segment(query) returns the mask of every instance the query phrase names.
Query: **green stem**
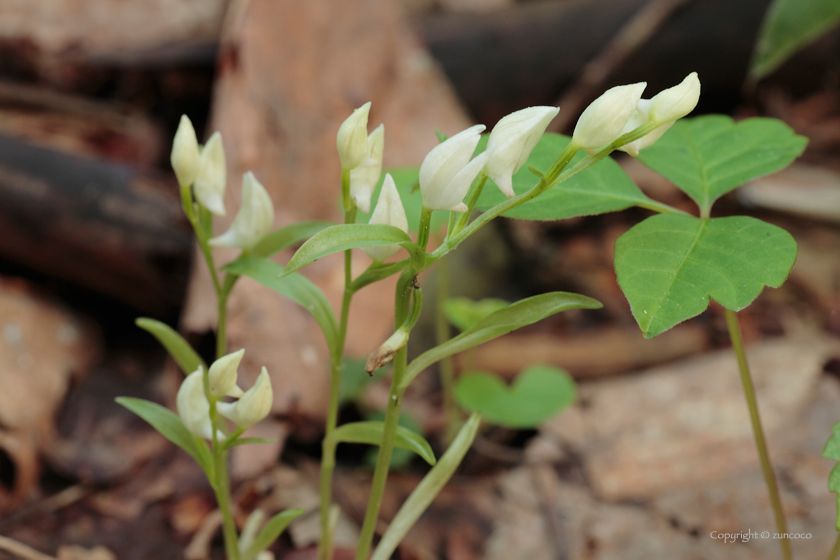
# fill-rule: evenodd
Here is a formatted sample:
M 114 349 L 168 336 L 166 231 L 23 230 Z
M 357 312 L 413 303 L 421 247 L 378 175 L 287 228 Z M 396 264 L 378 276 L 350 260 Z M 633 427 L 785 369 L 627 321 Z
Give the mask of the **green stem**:
M 370 552 L 390 466 L 404 390 L 400 386 L 407 367 L 407 347 L 403 346 L 397 353 L 394 360 L 394 367 L 383 429 L 383 438 L 380 445 L 367 507 L 355 560 L 367 560 Z M 395 324 L 396 328 L 403 324 L 409 313 L 412 288 L 415 278 L 415 271 L 409 269 L 401 276 L 396 289 Z
M 452 356 L 448 356 L 440 361 L 439 365 L 444 415 L 446 424 L 445 439 L 450 442 L 457 432 L 460 419 L 460 410 L 454 399 L 454 364 Z M 444 303 L 449 297 L 450 274 L 449 265 L 449 260 L 445 258 L 441 260 L 437 273 L 437 289 L 435 298 L 436 308 L 436 322 L 435 327 L 436 345 L 440 346 L 451 338 L 451 330 L 444 309 Z
M 213 473 L 215 480 L 211 481 L 223 519 L 223 531 L 227 560 L 239 560 L 240 556 L 237 532 L 231 508 L 229 477 L 227 467 L 228 452 L 223 448 L 218 439 L 218 424 L 219 416 L 216 409 L 217 399 L 212 397 L 209 401 L 210 407 L 209 413 L 212 429 L 212 448 L 214 463 Z M 209 381 L 205 371 L 205 389 L 209 389 Z
M 827 560 L 837 560 L 840 555 L 840 534 L 838 534 L 833 547 L 829 555 Z
M 428 209 L 423 205 L 421 212 L 421 215 L 418 233 L 417 244 L 425 252 L 430 236 L 432 210 Z
M 756 445 L 760 459 L 763 474 L 768 491 L 774 515 L 777 531 L 783 535 L 779 541 L 784 559 L 788 560 L 792 559 L 790 545 L 787 536 L 787 527 L 784 513 L 761 422 L 755 392 L 746 357 L 740 328 L 736 312 L 726 309 L 726 318 L 733 349 L 736 355 L 751 421 Z
M 456 234 L 466 226 L 478 200 L 487 180 L 487 176 L 481 173 L 478 182 L 473 186 L 467 196 L 465 203 L 469 209 L 460 215 L 454 227 L 449 229 L 447 236 Z
M 322 444 L 322 452 L 320 482 L 320 507 L 319 512 L 321 528 L 321 538 L 319 542 L 319 560 L 332 560 L 333 550 L 333 539 L 330 512 L 332 496 L 332 480 L 335 467 L 336 444 L 332 436 L 337 427 L 340 398 L 341 375 L 343 368 L 343 355 L 347 330 L 350 304 L 355 291 L 352 284 L 352 251 L 347 249 L 344 253 L 344 290 L 340 317 L 338 341 L 331 357 L 330 389 L 325 434 Z M 349 173 L 342 170 L 342 190 L 345 207 L 345 224 L 355 224 L 357 209 L 349 195 Z

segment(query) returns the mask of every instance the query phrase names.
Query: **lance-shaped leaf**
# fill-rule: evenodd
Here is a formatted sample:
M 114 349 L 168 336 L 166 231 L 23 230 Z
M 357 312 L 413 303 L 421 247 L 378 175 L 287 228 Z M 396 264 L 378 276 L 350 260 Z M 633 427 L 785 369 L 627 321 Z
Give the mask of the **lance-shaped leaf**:
M 772 72 L 798 50 L 818 38 L 840 22 L 840 3 L 835 0 L 775 0 L 768 10 L 756 43 L 756 48 L 751 65 L 750 74 L 753 79 L 758 79 Z
M 422 266 L 425 256 L 420 247 L 413 242 L 405 232 L 393 226 L 385 225 L 355 224 L 344 224 L 329 227 L 317 233 L 303 244 L 291 259 L 284 269 L 284 274 L 288 274 L 326 255 L 354 248 L 390 245 L 398 244 L 408 251 L 412 259 L 418 266 Z
M 291 299 L 309 311 L 323 332 L 332 355 L 337 352 L 338 338 L 338 325 L 334 314 L 323 292 L 307 278 L 299 274 L 290 274 L 280 277 L 284 272 L 282 266 L 265 258 L 250 257 L 235 261 L 224 268 L 230 272 L 242 276 L 246 276 L 275 291 Z
M 138 318 L 134 323 L 139 327 L 145 330 L 151 334 L 162 344 L 184 373 L 188 375 L 196 370 L 200 366 L 207 368 L 206 364 L 183 337 L 173 329 L 164 323 L 150 318 Z
M 251 251 L 251 255 L 259 257 L 269 257 L 297 243 L 304 241 L 320 231 L 334 224 L 333 222 L 323 221 L 304 221 L 280 228 L 269 233 L 263 237 Z
M 455 390 L 456 401 L 465 409 L 481 413 L 488 422 L 499 425 L 516 428 L 534 428 L 572 403 L 577 398 L 577 390 L 574 381 L 568 373 L 563 370 L 551 366 L 537 365 L 526 369 L 518 375 L 510 387 L 497 376 L 491 373 L 472 372 L 459 376 Z
M 711 297 L 728 309 L 737 311 L 749 305 L 760 293 L 764 286 L 778 287 L 783 283 L 795 261 L 797 249 L 794 239 L 783 229 L 750 217 L 740 216 L 705 220 L 686 215 L 660 214 L 647 219 L 623 234 L 616 242 L 615 265 L 618 282 L 645 337 L 650 338 L 705 310 Z
M 450 446 L 437 463 L 421 481 L 396 514 L 372 555 L 371 560 L 388 560 L 404 537 L 452 476 L 461 462 L 476 436 L 481 419 L 479 414 L 473 413 L 458 433 Z
M 778 171 L 786 167 L 801 154 L 807 144 L 806 137 L 796 135 L 791 128 L 779 120 L 766 118 L 752 118 L 735 123 L 730 117 L 722 115 L 712 115 L 678 121 L 654 145 L 642 151 L 638 157 L 646 166 L 669 179 L 697 203 L 703 216 L 708 216 L 713 203 L 721 196 L 752 179 Z
M 409 364 L 400 387 L 405 389 L 417 375 L 429 366 L 446 357 L 473 347 L 540 320 L 559 312 L 574 309 L 597 309 L 603 305 L 596 300 L 581 295 L 563 292 L 552 292 L 523 299 L 489 315 L 464 332 L 442 344 L 422 354 Z
M 532 220 L 557 220 L 616 211 L 642 204 L 654 203 L 651 199 L 644 195 L 616 162 L 610 158 L 605 158 L 582 172 L 559 184 L 532 200 L 506 212 L 503 216 Z M 538 180 L 527 168 L 532 167 L 543 172 L 547 171 L 569 142 L 570 138 L 559 134 L 547 133 L 542 137 L 524 165 L 513 177 L 514 192 L 518 195 L 528 191 L 537 184 Z M 507 199 L 489 179 L 477 204 L 477 208 L 484 211 Z M 568 166 L 570 167 L 586 157 L 585 152 L 579 152 Z M 486 134 L 479 144 L 479 152 L 484 150 L 487 140 Z
M 287 510 L 274 515 L 265 525 L 256 537 L 251 545 L 242 555 L 242 560 L 253 560 L 261 552 L 269 548 L 277 539 L 293 520 L 304 513 L 304 509 L 296 508 L 298 509 Z
M 130 410 L 142 418 L 151 425 L 166 438 L 189 454 L 209 476 L 212 469 L 212 459 L 210 451 L 206 443 L 189 432 L 178 415 L 164 407 L 155 403 L 141 399 L 126 397 L 117 397 L 116 402 Z
M 344 424 L 334 431 L 332 437 L 336 443 L 340 442 L 369 444 L 377 446 L 381 444 L 384 428 L 384 422 L 367 421 Z M 394 446 L 414 452 L 432 466 L 436 463 L 434 453 L 427 441 L 418 434 L 404 427 L 398 426 Z

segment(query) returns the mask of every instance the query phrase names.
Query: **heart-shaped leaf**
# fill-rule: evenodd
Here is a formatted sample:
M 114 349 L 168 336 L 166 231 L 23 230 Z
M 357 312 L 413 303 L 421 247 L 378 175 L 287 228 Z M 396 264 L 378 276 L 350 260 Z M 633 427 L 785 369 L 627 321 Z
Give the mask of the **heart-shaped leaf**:
M 555 186 L 538 197 L 505 213 L 506 217 L 534 220 L 557 220 L 616 211 L 653 201 L 643 194 L 616 162 L 610 158 L 605 158 L 582 172 Z M 546 132 L 537 144 L 525 164 L 513 177 L 513 187 L 516 194 L 522 194 L 536 185 L 538 180 L 527 168 L 532 167 L 543 172 L 547 171 L 569 142 L 570 137 Z M 492 181 L 488 179 L 477 204 L 477 209 L 486 210 L 505 200 L 504 196 Z M 585 153 L 579 152 L 569 165 L 570 167 L 586 157 Z M 485 151 L 487 138 L 485 134 L 480 142 L 478 151 Z
M 751 77 L 758 79 L 772 72 L 800 48 L 815 40 L 840 22 L 840 3 L 835 0 L 775 0 L 768 10 L 760 31 L 750 71 Z
M 448 321 L 457 328 L 462 331 L 470 329 L 481 320 L 498 310 L 508 306 L 510 302 L 501 299 L 491 298 L 487 298 L 477 301 L 462 297 L 448 298 L 444 303 L 444 313 Z
M 421 215 L 422 205 L 422 197 L 419 187 L 419 167 L 385 168 L 371 199 L 371 212 L 366 214 L 359 211 L 357 215 L 357 223 L 368 223 L 379 197 L 384 179 L 385 173 L 390 173 L 393 178 L 404 208 L 411 233 L 417 233 Z M 447 224 L 449 212 L 445 211 L 436 211 L 432 213 L 431 231 L 435 232 L 444 228 Z
M 199 465 L 209 477 L 212 470 L 212 460 L 211 453 L 206 443 L 192 434 L 183 423 L 179 416 L 161 405 L 142 399 L 126 397 L 117 397 L 116 402 L 130 410 L 142 418 L 151 425 L 166 438 L 189 454 Z
M 339 351 L 338 346 L 338 325 L 334 314 L 323 292 L 307 278 L 299 274 L 290 274 L 280 277 L 284 272 L 283 267 L 272 261 L 264 258 L 248 257 L 232 262 L 224 268 L 230 272 L 242 276 L 246 276 L 275 291 L 291 299 L 309 311 L 323 332 L 332 355 Z
M 750 217 L 740 216 L 705 220 L 682 214 L 661 214 L 649 218 L 635 226 L 616 240 L 615 267 L 619 284 L 645 337 L 650 338 L 705 310 L 711 297 L 726 308 L 737 311 L 749 305 L 760 293 L 764 286 L 778 287 L 784 282 L 796 258 L 797 246 L 793 238 L 783 229 Z
M 561 369 L 549 366 L 538 365 L 528 368 L 519 374 L 511 386 L 506 385 L 499 377 L 490 373 L 471 373 L 461 376 L 456 384 L 455 395 L 458 402 L 465 409 L 481 413 L 485 420 L 494 424 L 515 428 L 530 428 L 535 427 L 573 403 L 577 396 L 576 384 L 568 373 Z
M 403 380 L 400 385 L 404 390 L 416 376 L 427 367 L 446 357 L 473 347 L 545 318 L 559 312 L 574 309 L 597 309 L 603 305 L 596 300 L 581 295 L 562 292 L 552 292 L 523 299 L 489 315 L 467 330 L 442 344 L 423 353 L 408 365 Z
M 807 139 L 794 133 L 792 129 L 779 120 L 766 118 L 752 118 L 735 123 L 730 117 L 722 115 L 710 115 L 691 119 L 680 119 L 653 145 L 640 153 L 639 158 L 646 166 L 669 179 L 697 203 L 703 216 L 709 216 L 712 205 L 719 197 L 751 180 L 783 169 L 801 154 L 807 144 Z
M 207 367 L 205 363 L 182 336 L 166 324 L 156 320 L 148 318 L 138 318 L 134 323 L 139 327 L 145 330 L 151 334 L 161 343 L 183 372 L 187 375 L 197 370 L 199 366 Z
M 384 422 L 364 421 L 345 424 L 336 429 L 332 436 L 335 442 L 359 443 L 379 446 L 381 443 L 384 431 Z M 414 452 L 431 465 L 435 465 L 436 459 L 430 445 L 422 436 L 402 426 L 398 426 L 394 446 Z
M 284 274 L 289 274 L 321 257 L 354 248 L 389 245 L 398 244 L 407 250 L 416 264 L 418 269 L 422 267 L 425 256 L 421 248 L 412 241 L 405 232 L 396 227 L 387 225 L 353 224 L 342 224 L 332 226 L 318 232 L 303 244 L 294 255 L 284 269 Z

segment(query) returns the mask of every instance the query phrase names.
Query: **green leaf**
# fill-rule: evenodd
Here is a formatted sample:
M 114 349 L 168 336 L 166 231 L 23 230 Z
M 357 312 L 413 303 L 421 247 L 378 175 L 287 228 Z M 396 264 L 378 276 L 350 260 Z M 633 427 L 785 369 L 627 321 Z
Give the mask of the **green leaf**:
M 633 206 L 654 202 L 644 195 L 615 161 L 610 158 L 605 158 L 584 171 L 553 187 L 538 197 L 503 214 L 507 217 L 534 220 L 559 220 L 580 216 L 593 215 L 622 210 Z M 538 183 L 538 179 L 527 169 L 531 166 L 543 172 L 547 171 L 571 139 L 560 134 L 546 133 L 540 140 L 521 169 L 513 177 L 513 188 L 517 195 L 528 191 Z M 477 204 L 477 209 L 485 211 L 506 199 L 492 180 L 488 179 Z M 571 161 L 569 168 L 586 157 L 585 153 L 581 151 Z M 484 151 L 487 140 L 486 134 L 479 143 L 478 152 Z
M 498 376 L 488 373 L 471 373 L 463 375 L 458 379 L 455 390 L 455 396 L 460 405 L 467 410 L 481 413 L 487 421 L 498 425 L 516 428 L 534 428 L 567 407 L 576 400 L 577 392 L 575 382 L 568 373 L 561 369 L 549 366 L 537 365 L 529 368 L 520 373 L 511 386 L 506 385 Z
M 344 424 L 334 431 L 332 436 L 335 442 L 359 443 L 379 446 L 383 438 L 384 422 L 367 421 Z M 396 434 L 395 447 L 406 449 L 415 453 L 432 466 L 436 461 L 433 451 L 430 446 L 422 436 L 404 427 L 398 426 Z
M 282 266 L 265 258 L 250 257 L 235 261 L 224 268 L 230 272 L 242 276 L 246 276 L 275 291 L 293 300 L 310 312 L 324 334 L 332 355 L 338 352 L 338 324 L 334 314 L 323 292 L 307 278 L 299 274 L 289 274 L 279 278 L 280 274 L 284 273 Z
M 776 69 L 798 50 L 817 39 L 840 22 L 840 3 L 835 0 L 775 0 L 767 12 L 760 31 L 751 65 L 750 76 L 757 80 L 767 75 Z
M 454 297 L 444 301 L 444 313 L 448 321 L 457 328 L 462 331 L 468 330 L 481 320 L 496 311 L 508 306 L 510 302 L 501 299 L 491 298 L 487 298 L 477 301 L 462 297 Z
M 822 453 L 823 457 L 837 461 L 840 461 L 840 421 L 832 427 L 832 435 L 826 443 Z
M 366 214 L 359 211 L 357 215 L 357 223 L 368 223 L 372 213 L 376 206 L 384 179 L 385 173 L 390 173 L 393 178 L 404 208 L 411 233 L 416 233 L 420 222 L 422 203 L 422 197 L 419 187 L 419 167 L 405 167 L 385 169 L 371 198 L 371 212 Z M 436 211 L 432 213 L 431 232 L 439 231 L 447 225 L 448 217 L 448 211 Z
M 473 413 L 460 430 L 450 446 L 437 463 L 422 480 L 406 500 L 394 517 L 372 555 L 371 560 L 388 560 L 404 537 L 435 498 L 455 472 L 475 439 L 481 420 L 480 415 Z
M 446 357 L 473 347 L 545 318 L 559 312 L 574 309 L 596 309 L 602 307 L 601 303 L 593 299 L 581 295 L 562 292 L 553 292 L 524 299 L 514 303 L 487 316 L 471 328 L 440 345 L 422 354 L 409 364 L 400 387 L 406 388 L 414 378 L 427 367 Z
M 618 282 L 645 337 L 650 338 L 705 310 L 711 297 L 726 308 L 735 311 L 743 309 L 757 297 L 765 286 L 778 287 L 784 282 L 796 258 L 797 246 L 793 238 L 785 230 L 750 217 L 740 216 L 705 220 L 682 214 L 660 214 L 647 219 L 623 234 L 616 242 L 615 265 Z
M 840 492 L 840 463 L 837 463 L 830 473 L 828 483 L 829 490 L 832 492 Z
M 126 397 L 116 397 L 116 402 L 135 413 L 151 425 L 166 438 L 189 454 L 202 468 L 209 478 L 212 470 L 212 462 L 211 453 L 206 443 L 192 434 L 183 423 L 179 416 L 161 405 L 142 399 Z
M 178 365 L 183 372 L 187 375 L 197 370 L 199 366 L 207 367 L 205 363 L 182 336 L 169 326 L 159 321 L 148 318 L 138 318 L 135 322 L 136 325 L 150 333 L 161 343 Z
M 275 443 L 279 441 L 279 439 L 269 439 L 254 437 L 248 437 L 246 438 L 238 438 L 234 440 L 226 441 L 223 446 L 225 450 L 242 445 L 247 444 Z
M 243 555 L 243 560 L 251 560 L 272 545 L 292 521 L 304 513 L 304 509 L 296 508 L 298 509 L 287 510 L 277 514 L 270 519 L 256 537 L 251 545 Z
M 334 224 L 333 222 L 323 221 L 303 221 L 283 227 L 271 232 L 262 238 L 259 242 L 251 251 L 251 255 L 258 257 L 269 257 L 295 244 L 305 240 L 322 230 Z
M 713 203 L 721 196 L 751 180 L 783 169 L 801 154 L 807 144 L 807 138 L 795 134 L 792 129 L 779 120 L 766 118 L 752 118 L 735 123 L 730 117 L 722 115 L 710 115 L 691 119 L 679 120 L 652 146 L 642 151 L 638 157 L 646 166 L 669 179 L 697 203 L 703 216 L 708 216 Z
M 326 255 L 354 248 L 389 245 L 397 244 L 406 249 L 415 261 L 422 263 L 425 256 L 421 248 L 412 241 L 405 232 L 393 226 L 385 225 L 353 224 L 342 225 L 330 226 L 316 234 L 303 244 L 291 259 L 284 269 L 284 274 L 288 274 Z

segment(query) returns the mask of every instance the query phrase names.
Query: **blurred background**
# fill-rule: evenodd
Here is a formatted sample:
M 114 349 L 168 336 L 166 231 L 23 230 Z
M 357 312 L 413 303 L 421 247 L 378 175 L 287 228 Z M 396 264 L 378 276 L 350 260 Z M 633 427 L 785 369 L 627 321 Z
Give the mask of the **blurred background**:
M 740 314 L 792 531 L 813 535 L 793 546 L 798 558 L 824 558 L 834 539 L 834 499 L 825 486 L 832 464 L 818 455 L 840 408 L 840 31 L 827 31 L 759 80 L 747 77 L 767 0 L 0 0 L 0 534 L 61 559 L 98 559 L 222 558 L 212 492 L 189 458 L 112 400 L 120 394 L 148 398 L 172 406 L 181 375 L 150 336 L 134 326 L 136 316 L 150 316 L 178 327 L 200 351 L 213 355 L 215 298 L 200 267 L 169 164 L 170 143 L 182 114 L 189 115 L 202 142 L 216 129 L 223 134 L 229 174 L 226 207 L 236 208 L 242 173 L 252 169 L 273 197 L 277 226 L 305 219 L 340 219 L 335 132 L 353 108 L 372 100 L 370 123 L 386 127 L 385 167 L 418 166 L 441 132 L 452 134 L 476 122 L 492 127 L 505 114 L 534 104 L 562 107 L 550 130 L 568 134 L 587 104 L 612 85 L 647 81 L 646 98 L 698 71 L 703 91 L 694 115 L 775 116 L 811 140 L 803 157 L 789 169 L 725 196 L 714 209 L 718 215 L 747 213 L 789 229 L 801 247 L 791 279 Z M 534 430 L 487 429 L 459 472 L 399 550 L 400 560 L 683 558 L 761 558 L 779 554 L 773 539 L 726 545 L 708 533 L 774 530 L 750 433 L 722 310 L 718 306 L 651 341 L 643 339 L 614 280 L 613 241 L 649 212 L 631 211 L 553 223 L 500 220 L 452 256 L 453 295 L 514 299 L 552 290 L 581 292 L 605 303 L 603 311 L 567 313 L 483 346 L 457 367 L 490 370 L 509 380 L 533 361 L 564 367 L 580 382 L 578 404 Z M 248 348 L 241 372 L 247 387 L 266 364 L 275 386 L 274 415 L 254 429 L 277 444 L 237 447 L 233 459 L 236 504 L 244 511 L 317 505 L 317 464 L 327 398 L 328 362 L 321 336 L 305 311 L 252 282 L 241 281 L 230 301 L 229 348 Z M 370 472 L 368 450 L 348 445 L 337 473 L 335 498 L 342 509 L 337 540 L 339 558 L 352 548 L 365 507 Z M 390 334 L 390 299 L 379 289 L 361 291 L 352 309 L 347 353 L 362 358 Z M 406 416 L 441 451 L 444 422 L 436 376 L 425 374 L 405 402 Z M 624 154 L 616 159 L 647 195 L 690 212 L 694 206 L 677 188 Z M 296 521 L 274 550 L 278 558 L 314 559 L 318 515 L 308 514 Z M 363 381 L 346 390 L 343 420 L 368 417 L 385 408 L 387 385 Z M 391 517 L 425 470 L 408 458 L 392 478 L 382 517 Z M 343 289 L 339 258 L 326 258 L 305 271 L 337 306 Z

